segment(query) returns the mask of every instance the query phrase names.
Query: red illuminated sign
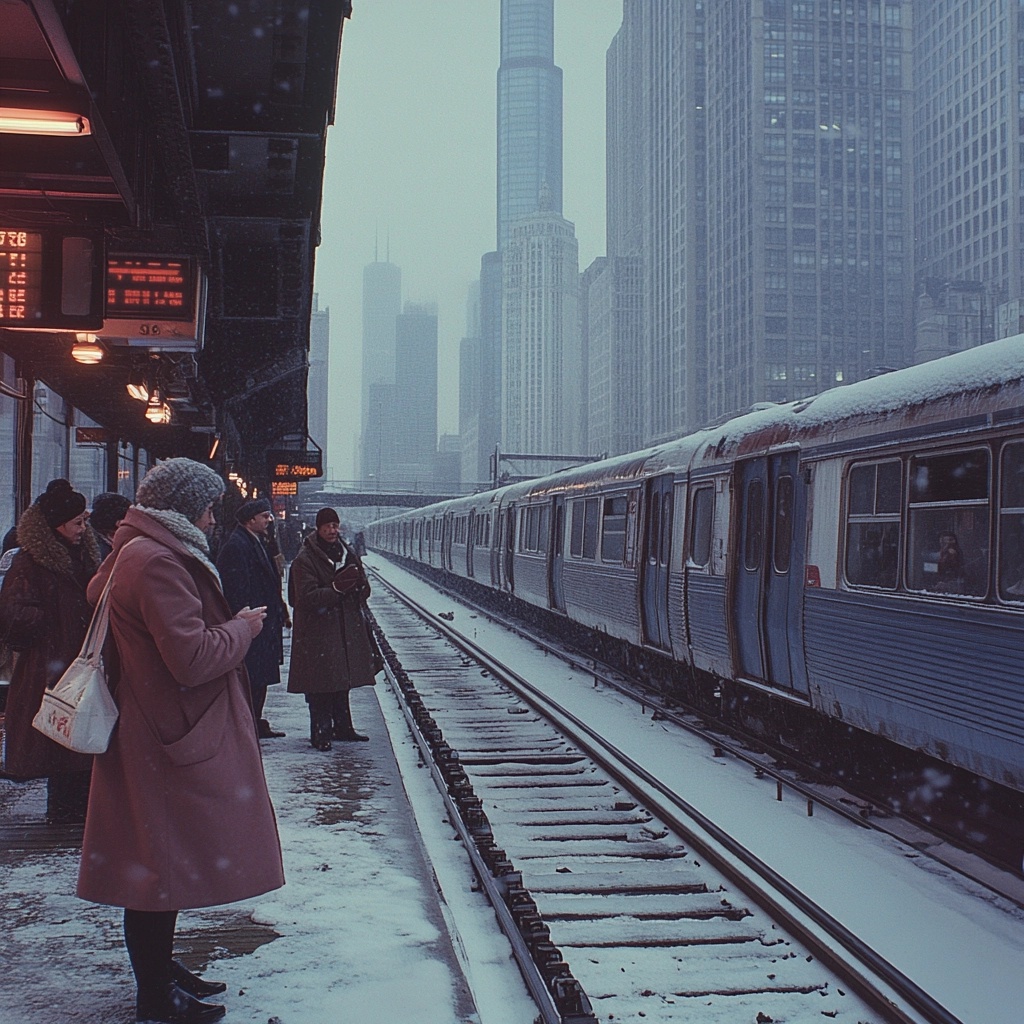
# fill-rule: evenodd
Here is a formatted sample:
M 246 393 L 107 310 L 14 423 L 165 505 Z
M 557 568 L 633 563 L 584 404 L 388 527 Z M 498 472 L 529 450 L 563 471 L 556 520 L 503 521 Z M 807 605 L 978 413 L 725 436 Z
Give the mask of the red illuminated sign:
M 298 496 L 298 485 L 296 481 L 278 480 L 271 480 L 271 495 L 275 497 Z
M 163 320 L 191 321 L 194 315 L 194 271 L 190 261 L 182 258 L 109 256 L 107 262 L 106 289 L 106 316 L 110 319 L 142 319 L 153 317 Z
M 43 317 L 43 235 L 39 233 L 0 226 L 0 326 L 27 327 L 37 325 Z

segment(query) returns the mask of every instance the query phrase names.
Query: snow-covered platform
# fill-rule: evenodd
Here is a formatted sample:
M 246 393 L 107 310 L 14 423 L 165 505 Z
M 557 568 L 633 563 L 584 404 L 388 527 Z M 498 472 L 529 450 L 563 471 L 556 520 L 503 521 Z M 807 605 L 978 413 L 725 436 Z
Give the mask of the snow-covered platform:
M 315 752 L 308 743 L 308 715 L 303 699 L 274 686 L 265 712 L 286 737 L 261 740 L 267 777 L 278 815 L 287 882 L 282 890 L 249 902 L 180 914 L 177 948 L 183 962 L 213 978 L 228 982 L 226 1024 L 332 1024 L 349 1021 L 419 1024 L 477 1024 L 481 1018 L 466 972 L 472 973 L 461 940 L 448 937 L 451 908 L 440 895 L 408 797 L 384 715 L 390 696 L 383 683 L 352 693 L 356 727 L 371 738 L 367 743 L 335 743 L 331 752 Z M 4 940 L 0 947 L 0 1019 L 25 1024 L 128 1024 L 134 1020 L 134 984 L 122 942 L 120 910 L 81 902 L 74 895 L 81 829 L 43 825 L 46 784 L 0 782 L 0 902 Z M 486 1001 L 496 995 L 487 973 L 476 980 Z M 496 969 L 510 971 L 499 945 L 492 951 Z M 416 768 L 411 743 L 403 756 Z M 438 813 L 437 829 L 443 835 L 446 828 Z M 471 880 L 467 874 L 464 887 L 470 900 Z M 406 744 L 396 731 L 399 754 Z

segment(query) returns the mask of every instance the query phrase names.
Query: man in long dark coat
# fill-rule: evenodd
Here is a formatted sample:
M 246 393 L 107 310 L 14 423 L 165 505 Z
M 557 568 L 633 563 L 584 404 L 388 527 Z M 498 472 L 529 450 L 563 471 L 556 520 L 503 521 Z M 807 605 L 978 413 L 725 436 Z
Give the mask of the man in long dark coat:
M 304 694 L 310 713 L 310 743 L 316 750 L 330 751 L 332 741 L 366 741 L 368 737 L 354 730 L 348 693 L 352 688 L 374 684 L 376 665 L 362 607 L 369 589 L 359 561 L 340 539 L 339 514 L 332 508 L 324 507 L 316 515 L 316 532 L 305 539 L 291 566 L 288 587 L 289 602 L 295 614 L 287 692 Z M 338 581 L 350 569 L 359 581 L 354 588 Z
M 283 660 L 282 629 L 288 617 L 281 592 L 281 578 L 272 561 L 264 539 L 273 518 L 269 501 L 261 498 L 245 502 L 236 513 L 238 524 L 220 548 L 216 564 L 221 577 L 224 594 L 233 613 L 244 607 L 267 607 L 262 632 L 253 640 L 245 659 L 260 738 L 282 737 L 284 733 L 274 730 L 262 714 L 269 686 L 280 683 L 280 666 Z

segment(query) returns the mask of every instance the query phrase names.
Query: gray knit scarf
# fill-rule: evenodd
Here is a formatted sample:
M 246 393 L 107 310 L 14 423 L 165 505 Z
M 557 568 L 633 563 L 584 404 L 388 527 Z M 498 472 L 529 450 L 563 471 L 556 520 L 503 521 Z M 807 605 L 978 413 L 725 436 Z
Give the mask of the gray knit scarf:
M 184 515 L 176 511 L 157 509 L 136 505 L 135 509 L 149 516 L 158 522 L 171 533 L 213 574 L 219 585 L 221 585 L 221 579 L 218 571 L 209 558 L 209 546 L 207 536 L 200 530 Z

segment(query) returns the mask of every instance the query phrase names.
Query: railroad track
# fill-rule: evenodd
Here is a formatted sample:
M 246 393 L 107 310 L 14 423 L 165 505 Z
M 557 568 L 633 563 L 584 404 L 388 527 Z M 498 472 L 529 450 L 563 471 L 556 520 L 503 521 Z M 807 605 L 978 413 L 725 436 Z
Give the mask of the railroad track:
M 955 1024 L 957 1019 L 623 753 L 610 747 L 581 721 L 398 593 L 378 577 L 373 608 L 386 640 L 390 679 L 406 701 L 406 716 L 435 776 L 484 889 L 490 896 L 546 1024 L 591 1024 L 596 1021 L 786 1022 L 824 1019 L 855 1024 Z

